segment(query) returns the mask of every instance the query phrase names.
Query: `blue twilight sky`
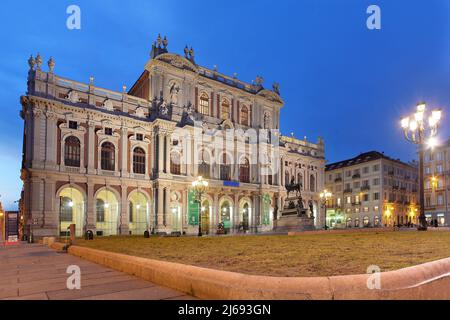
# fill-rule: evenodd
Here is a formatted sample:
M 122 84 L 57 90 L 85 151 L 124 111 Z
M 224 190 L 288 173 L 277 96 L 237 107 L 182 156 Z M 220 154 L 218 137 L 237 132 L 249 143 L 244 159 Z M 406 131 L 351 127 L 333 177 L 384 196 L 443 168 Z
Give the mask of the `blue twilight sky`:
M 209 67 L 217 64 L 219 71 L 231 75 L 236 71 L 240 79 L 250 82 L 257 74 L 264 77 L 266 87 L 271 88 L 272 82 L 279 81 L 282 96 L 286 103 L 281 115 L 281 129 L 284 134 L 294 132 L 297 137 L 306 136 L 315 142 L 318 136 L 324 136 L 328 161 L 341 160 L 369 150 L 380 150 L 393 157 L 410 160 L 415 156 L 413 147 L 403 140 L 398 125 L 398 118 L 412 110 L 417 101 L 423 100 L 450 111 L 450 1 L 446 0 L 295 0 L 290 1 L 184 0 L 76 1 L 18 1 L 2 0 L 0 37 L 2 44 L 0 51 L 0 94 L 2 111 L 0 117 L 0 199 L 9 210 L 20 196 L 21 185 L 19 177 L 23 124 L 19 116 L 19 97 L 26 91 L 27 58 L 40 52 L 46 62 L 52 54 L 56 62 L 55 73 L 75 80 L 87 82 L 90 75 L 94 75 L 96 85 L 119 91 L 124 83 L 130 87 L 141 73 L 153 41 L 159 32 L 169 37 L 169 51 L 181 54 L 185 44 L 195 47 L 197 63 Z M 371 31 L 366 28 L 366 9 L 371 3 L 381 6 L 382 30 Z M 66 9 L 71 3 L 81 7 L 81 30 L 67 30 L 66 25 Z M 448 119 L 444 118 L 441 139 L 449 136 Z

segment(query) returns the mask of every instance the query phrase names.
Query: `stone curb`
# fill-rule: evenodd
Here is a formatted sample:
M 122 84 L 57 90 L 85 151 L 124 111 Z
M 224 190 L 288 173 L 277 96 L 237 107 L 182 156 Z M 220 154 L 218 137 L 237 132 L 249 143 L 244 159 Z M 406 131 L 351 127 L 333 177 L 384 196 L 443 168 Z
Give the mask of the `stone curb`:
M 221 300 L 306 300 L 385 299 L 450 299 L 450 258 L 440 260 L 399 270 L 377 274 L 380 278 L 381 289 L 369 290 L 367 285 L 370 274 L 357 275 L 322 277 L 276 277 L 249 275 L 194 266 L 143 258 L 71 245 L 68 250 L 70 254 L 125 273 L 139 277 L 145 280 L 183 292 L 202 299 Z M 50 246 L 56 250 L 61 250 L 65 244 L 54 243 Z

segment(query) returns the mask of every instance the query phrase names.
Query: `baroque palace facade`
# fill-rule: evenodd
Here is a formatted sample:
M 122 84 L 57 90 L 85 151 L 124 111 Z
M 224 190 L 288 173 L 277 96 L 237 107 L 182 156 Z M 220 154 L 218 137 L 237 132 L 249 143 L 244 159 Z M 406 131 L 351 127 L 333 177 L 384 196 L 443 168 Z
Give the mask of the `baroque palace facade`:
M 280 111 L 284 104 L 279 94 L 278 84 L 274 84 L 272 90 L 265 89 L 260 76 L 251 85 L 196 64 L 193 49 L 185 48 L 184 56 L 167 52 L 167 39 L 158 37 L 142 74 L 128 92 L 125 86 L 121 92 L 95 87 L 93 76 L 87 84 L 63 78 L 54 73 L 55 61 L 50 57 L 47 72 L 43 71 L 41 55 L 29 58 L 28 87 L 27 94 L 21 97 L 21 116 L 25 122 L 21 179 L 24 184 L 22 203 L 25 222 L 24 232 L 35 237 L 65 235 L 70 224 L 76 224 L 76 235 L 81 236 L 91 229 L 97 236 L 139 234 L 148 231 L 159 234 L 196 234 L 200 222 L 204 233 L 215 234 L 220 222 L 228 233 L 269 231 L 273 229 L 273 220 L 278 218 L 286 193 L 284 185 L 293 179 L 303 185 L 302 195 L 305 207 L 312 207 L 316 228 L 324 227 L 319 195 L 323 188 L 325 164 L 323 140 L 314 143 L 278 134 Z M 199 203 L 195 201 L 191 186 L 198 176 L 202 176 L 209 181 L 209 187 Z

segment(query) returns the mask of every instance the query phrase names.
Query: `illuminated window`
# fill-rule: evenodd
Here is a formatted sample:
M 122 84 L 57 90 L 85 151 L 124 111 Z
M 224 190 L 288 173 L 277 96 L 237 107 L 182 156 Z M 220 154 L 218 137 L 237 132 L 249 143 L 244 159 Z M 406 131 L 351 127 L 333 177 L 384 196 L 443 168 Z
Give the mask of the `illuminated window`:
M 230 108 L 230 104 L 228 100 L 227 99 L 223 99 L 222 101 L 221 108 L 221 117 L 223 120 L 230 119 L 231 117 Z
M 364 227 L 368 227 L 370 225 L 370 221 L 368 216 L 365 216 L 363 220 L 363 223 Z
M 210 106 L 209 97 L 207 93 L 202 93 L 199 99 L 199 111 L 201 114 L 208 115 L 210 114 Z
M 60 221 L 65 222 L 72 222 L 73 220 L 73 204 L 72 199 L 71 199 L 68 197 L 61 197 L 61 202 L 60 217 Z
M 241 109 L 240 117 L 242 125 L 249 126 L 249 113 L 248 108 L 244 105 Z
M 105 220 L 105 202 L 101 199 L 97 199 L 96 202 L 96 210 L 97 222 L 104 222 Z
M 77 137 L 73 136 L 69 136 L 65 141 L 64 156 L 64 163 L 66 166 L 75 167 L 79 167 L 80 165 L 80 141 Z
M 115 147 L 112 143 L 108 142 L 106 142 L 102 144 L 101 149 L 101 169 L 103 170 L 114 171 L 115 169 Z
M 137 174 L 145 174 L 146 170 L 145 168 L 146 164 L 145 157 L 145 152 L 142 148 L 138 147 L 134 149 L 133 156 L 133 172 Z

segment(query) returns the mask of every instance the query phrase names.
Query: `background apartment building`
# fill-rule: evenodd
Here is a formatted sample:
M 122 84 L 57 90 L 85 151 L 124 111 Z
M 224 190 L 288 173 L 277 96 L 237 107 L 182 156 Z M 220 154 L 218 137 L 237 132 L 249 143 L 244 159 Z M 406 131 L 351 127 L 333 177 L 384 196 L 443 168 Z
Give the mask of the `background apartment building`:
M 358 228 L 416 224 L 418 216 L 418 170 L 414 163 L 409 164 L 390 158 L 377 151 L 371 151 L 350 159 L 326 165 L 326 188 L 334 194 L 327 203 L 327 225 L 331 228 Z
M 425 194 L 425 210 L 427 221 L 430 225 L 446 226 L 450 226 L 450 215 L 448 202 L 450 191 L 450 138 L 443 145 L 438 147 L 433 150 L 426 152 L 425 157 L 424 171 Z

